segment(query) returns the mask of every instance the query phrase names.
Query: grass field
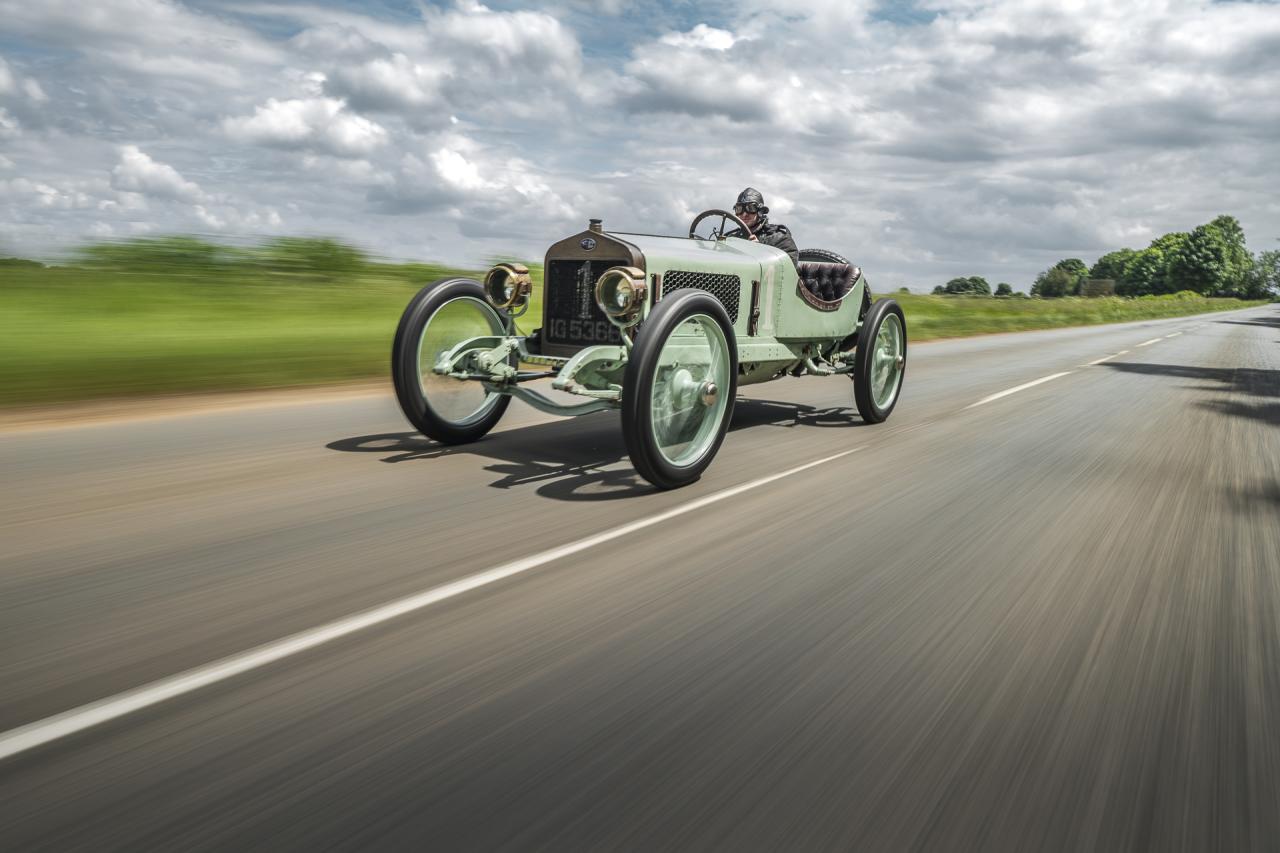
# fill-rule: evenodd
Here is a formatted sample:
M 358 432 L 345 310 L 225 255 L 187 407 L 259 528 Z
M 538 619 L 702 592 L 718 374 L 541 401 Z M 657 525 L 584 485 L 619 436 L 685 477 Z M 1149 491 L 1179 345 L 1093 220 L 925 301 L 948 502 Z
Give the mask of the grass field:
M 383 265 L 361 262 L 343 270 L 313 270 L 254 264 L 144 265 L 130 269 L 108 266 L 44 268 L 0 267 L 0 406 L 8 407 L 105 398 L 316 385 L 389 375 L 389 349 L 401 311 L 420 286 L 453 271 L 422 265 Z M 1242 307 L 1248 302 L 1165 297 L 1137 299 L 1036 299 L 893 295 L 903 303 L 912 341 L 995 332 L 1173 316 Z M 527 333 L 537 324 L 541 305 L 534 304 L 519 326 Z M 535 294 L 540 294 L 540 270 L 535 270 Z
M 1132 298 L 1105 297 L 1091 298 L 1070 297 L 1053 299 L 967 296 L 939 296 L 877 293 L 876 296 L 890 295 L 901 303 L 908 323 L 910 339 L 916 341 L 1012 331 L 1110 323 L 1179 316 L 1246 307 L 1262 303 L 1230 299 L 1206 299 L 1190 293 Z

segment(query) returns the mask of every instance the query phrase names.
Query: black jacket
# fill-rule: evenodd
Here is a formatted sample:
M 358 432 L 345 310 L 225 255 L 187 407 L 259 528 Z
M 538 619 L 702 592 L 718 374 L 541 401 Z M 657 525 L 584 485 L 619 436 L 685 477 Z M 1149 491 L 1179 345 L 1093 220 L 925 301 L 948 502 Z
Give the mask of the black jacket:
M 798 264 L 798 248 L 787 226 L 765 222 L 755 229 L 754 235 L 759 242 L 778 248 L 787 253 L 794 263 Z M 749 239 L 750 237 L 740 229 L 735 229 L 726 236 Z

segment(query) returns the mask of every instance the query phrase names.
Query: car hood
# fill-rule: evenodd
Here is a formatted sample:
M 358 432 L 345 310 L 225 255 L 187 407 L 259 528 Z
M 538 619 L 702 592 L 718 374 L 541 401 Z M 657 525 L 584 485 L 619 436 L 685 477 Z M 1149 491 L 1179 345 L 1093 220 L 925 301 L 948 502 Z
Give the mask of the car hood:
M 687 268 L 705 271 L 749 270 L 756 274 L 762 264 L 776 263 L 779 255 L 786 256 L 780 249 L 736 237 L 718 241 L 617 232 L 607 232 L 618 239 L 634 245 L 643 253 L 648 271 L 655 272 L 672 268 Z

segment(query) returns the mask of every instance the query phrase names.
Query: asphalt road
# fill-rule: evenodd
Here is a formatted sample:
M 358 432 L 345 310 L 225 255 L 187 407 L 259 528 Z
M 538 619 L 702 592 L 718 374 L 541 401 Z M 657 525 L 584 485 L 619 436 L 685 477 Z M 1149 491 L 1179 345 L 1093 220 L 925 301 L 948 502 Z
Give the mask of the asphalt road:
M 497 433 L 468 448 L 443 449 L 411 434 L 387 394 L 0 435 L 0 744 L 36 737 L 0 760 L 0 849 L 810 850 L 1275 850 L 1280 848 L 1280 306 L 1223 315 L 941 342 L 910 348 L 904 397 L 886 425 L 861 425 L 845 378 L 788 380 L 747 388 L 719 458 L 695 486 L 656 494 L 628 466 L 616 413 L 553 421 L 516 403 Z M 482 572 L 515 564 L 516 571 L 300 649 L 249 661 L 244 652 Z M 205 680 L 81 730 L 57 731 L 50 718 L 195 669 Z M 758 485 L 755 481 L 852 449 L 851 453 Z M 609 540 L 576 550 L 563 547 L 605 532 Z M 1048 376 L 1056 377 L 975 406 L 988 397 Z M 239 670 L 198 669 L 230 657 Z

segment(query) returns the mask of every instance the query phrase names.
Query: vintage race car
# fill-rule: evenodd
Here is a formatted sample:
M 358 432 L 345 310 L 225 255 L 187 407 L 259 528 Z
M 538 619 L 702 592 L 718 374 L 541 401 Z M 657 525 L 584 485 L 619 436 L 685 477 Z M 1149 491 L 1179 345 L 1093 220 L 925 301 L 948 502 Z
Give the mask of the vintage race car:
M 907 341 L 904 314 L 894 299 L 872 302 L 862 271 L 837 254 L 820 250 L 801 251 L 798 266 L 780 249 L 726 234 L 744 224 L 730 211 L 708 210 L 695 217 L 686 238 L 606 231 L 593 219 L 587 230 L 552 245 L 545 256 L 541 326 L 528 336 L 517 334 L 515 319 L 527 310 L 533 285 L 527 267 L 517 263 L 498 263 L 480 281 L 456 278 L 430 283 L 412 299 L 403 314 L 393 342 L 392 371 L 398 402 L 409 421 L 427 437 L 453 445 L 477 440 L 497 424 L 513 396 L 554 415 L 575 415 L 620 408 L 626 448 L 638 473 L 660 489 L 676 488 L 697 480 L 716 454 L 729 426 L 738 387 L 790 375 L 850 375 L 856 407 L 865 422 L 884 422 L 896 406 L 904 375 Z M 585 398 L 580 402 L 561 403 L 527 384 L 547 377 L 556 390 Z

